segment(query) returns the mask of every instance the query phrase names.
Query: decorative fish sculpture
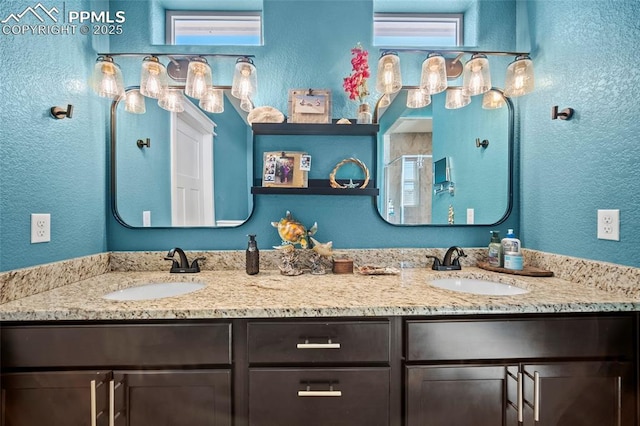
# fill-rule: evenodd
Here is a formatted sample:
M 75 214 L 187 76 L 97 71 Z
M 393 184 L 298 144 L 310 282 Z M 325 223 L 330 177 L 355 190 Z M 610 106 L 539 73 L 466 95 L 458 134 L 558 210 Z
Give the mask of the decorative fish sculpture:
M 285 217 L 278 222 L 271 222 L 273 227 L 277 228 L 279 236 L 280 236 L 284 244 L 299 244 L 301 248 L 308 248 L 308 242 L 307 237 L 314 235 L 317 231 L 317 222 L 308 230 L 299 222 L 294 219 L 288 210 Z

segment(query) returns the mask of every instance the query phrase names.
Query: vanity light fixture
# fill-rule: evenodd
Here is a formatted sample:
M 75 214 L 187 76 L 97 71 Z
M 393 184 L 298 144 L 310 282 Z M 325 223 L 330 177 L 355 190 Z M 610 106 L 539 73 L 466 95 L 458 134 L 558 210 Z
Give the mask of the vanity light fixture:
M 533 91 L 534 87 L 534 74 L 533 63 L 529 56 L 525 54 L 521 55 L 518 55 L 514 61 L 508 66 L 505 79 L 505 89 L 504 94 L 508 97 L 515 97 L 527 94 Z
M 220 113 L 224 112 L 224 105 L 223 90 L 211 87 L 207 91 L 204 96 L 200 99 L 199 104 L 200 108 L 208 112 L 213 113 Z
M 419 87 L 425 92 L 431 95 L 443 92 L 448 86 L 447 80 L 454 80 L 462 76 L 463 81 L 462 87 L 467 97 L 484 94 L 492 90 L 488 56 L 515 56 L 515 60 L 507 67 L 505 83 L 504 97 L 513 97 L 525 95 L 534 90 L 533 63 L 528 53 L 522 52 L 488 51 L 454 50 L 443 49 L 431 50 L 407 48 L 393 49 L 386 48 L 380 49 L 381 55 L 378 65 L 378 72 L 376 80 L 376 89 L 382 95 L 379 107 L 384 107 L 388 105 L 390 99 L 388 95 L 394 93 L 391 88 L 392 78 L 402 81 L 400 73 L 398 53 L 411 53 L 428 54 L 422 65 Z M 459 89 L 446 94 L 452 108 L 459 108 L 469 103 L 459 102 L 453 100 L 463 101 Z M 483 97 L 483 107 L 487 109 L 500 107 L 505 104 L 495 99 Z M 463 65 L 462 56 L 470 54 L 470 59 Z M 390 70 L 397 70 L 397 78 Z
M 105 56 L 99 55 L 94 66 L 90 84 L 95 93 L 102 97 L 112 99 L 116 99 L 123 95 L 124 95 L 124 85 L 123 76 L 119 66 L 114 61 L 112 56 L 106 55 Z
M 472 55 L 471 59 L 464 65 L 463 78 L 463 89 L 466 95 L 471 96 L 482 94 L 490 90 L 492 86 L 488 59 L 483 53 L 477 53 Z
M 205 58 L 198 56 L 190 59 L 186 82 L 185 93 L 186 95 L 196 99 L 200 99 L 212 85 L 212 74 L 210 66 Z
M 398 92 L 402 87 L 402 80 L 400 66 L 400 59 L 396 51 L 384 51 L 381 56 L 378 62 L 376 85 L 376 90 L 382 94 L 389 95 Z
M 125 96 L 125 111 L 130 113 L 139 114 L 143 114 L 146 112 L 145 97 L 141 94 L 140 90 L 128 90 Z
M 158 57 L 153 55 L 151 56 L 146 56 L 143 60 L 141 68 L 141 72 L 140 93 L 144 96 L 157 99 L 161 97 L 163 91 L 167 89 L 168 85 L 168 80 L 167 71 L 164 65 L 160 63 Z
M 257 89 L 257 82 L 256 69 L 251 58 L 245 57 L 237 58 L 233 79 L 231 91 L 231 95 L 241 100 L 241 108 L 249 113 L 252 108 L 252 104 L 250 100 L 254 97 Z M 244 104 L 244 109 L 242 106 Z
M 407 91 L 407 95 L 406 106 L 409 108 L 423 108 L 431 103 L 431 96 L 423 91 L 422 89 L 410 89 Z
M 456 109 L 461 108 L 470 104 L 471 100 L 470 96 L 468 96 L 462 87 L 449 87 L 446 92 L 445 109 Z

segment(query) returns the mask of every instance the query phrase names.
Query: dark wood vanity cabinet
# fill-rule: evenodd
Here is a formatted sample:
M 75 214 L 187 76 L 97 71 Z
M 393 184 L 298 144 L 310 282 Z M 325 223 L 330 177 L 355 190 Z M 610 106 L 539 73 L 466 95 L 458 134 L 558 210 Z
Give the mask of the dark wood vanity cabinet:
M 544 318 L 407 321 L 405 348 L 407 359 L 405 369 L 406 390 L 405 403 L 407 425 L 440 426 L 456 425 L 493 426 L 501 425 L 572 426 L 636 426 L 636 406 L 637 402 L 635 317 L 631 315 L 616 316 L 584 316 Z
M 391 321 L 387 320 L 364 321 L 317 321 L 292 322 L 279 321 L 249 321 L 247 334 L 249 370 L 248 377 L 248 400 L 249 426 L 277 426 L 296 425 L 319 426 L 386 426 L 400 423 L 400 414 L 392 409 L 392 383 L 398 382 L 392 375 L 399 377 L 399 372 L 393 365 L 391 352 L 392 340 Z
M 164 324 L 40 325 L 14 326 L 2 327 L 2 397 L 3 401 L 2 426 L 85 426 L 166 426 L 182 425 L 199 426 L 230 426 L 232 422 L 230 323 L 188 323 Z

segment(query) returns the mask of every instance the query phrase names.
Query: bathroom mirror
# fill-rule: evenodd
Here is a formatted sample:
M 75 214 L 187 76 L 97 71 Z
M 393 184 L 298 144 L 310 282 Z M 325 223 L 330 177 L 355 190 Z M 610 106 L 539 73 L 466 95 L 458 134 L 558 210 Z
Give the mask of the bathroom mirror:
M 378 186 L 381 192 L 377 204 L 379 213 L 387 222 L 397 225 L 449 225 L 452 218 L 455 225 L 489 225 L 501 222 L 511 210 L 512 202 L 513 109 L 510 100 L 504 97 L 499 89 L 492 90 L 492 95 L 499 95 L 501 108 L 483 109 L 483 95 L 473 96 L 469 105 L 458 109 L 445 109 L 445 92 L 431 96 L 431 104 L 421 108 L 408 108 L 406 104 L 408 87 L 404 87 L 386 107 L 377 106 L 377 119 L 380 126 L 378 137 Z
M 213 227 L 238 226 L 248 219 L 253 208 L 253 199 L 250 193 L 252 158 L 251 130 L 229 90 L 224 90 L 224 112 L 215 114 L 206 112 L 197 107 L 197 102 L 183 95 L 185 112 L 173 113 L 159 107 L 156 99 L 144 98 L 145 112 L 139 115 L 125 111 L 125 100 L 113 101 L 111 109 L 111 198 L 114 215 L 125 227 Z M 127 93 L 137 91 L 138 87 L 129 87 Z

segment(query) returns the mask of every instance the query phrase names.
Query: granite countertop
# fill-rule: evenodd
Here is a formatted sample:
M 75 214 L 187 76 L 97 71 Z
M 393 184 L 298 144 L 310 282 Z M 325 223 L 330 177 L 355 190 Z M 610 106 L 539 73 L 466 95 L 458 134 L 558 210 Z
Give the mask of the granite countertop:
M 258 275 L 250 276 L 239 270 L 204 271 L 197 274 L 170 274 L 166 272 L 108 272 L 5 303 L 0 305 L 0 319 L 7 321 L 57 320 L 105 320 L 310 317 L 388 316 L 549 313 L 631 311 L 640 310 L 640 297 L 581 284 L 555 277 L 545 278 L 517 276 L 486 271 L 475 267 L 464 267 L 462 271 L 439 272 L 424 268 L 401 269 L 397 275 L 380 275 L 342 274 L 283 276 L 276 270 L 261 271 Z M 154 300 L 117 302 L 103 299 L 103 295 L 116 290 L 149 283 L 170 281 L 195 281 L 205 283 L 207 287 L 186 295 Z M 510 296 L 483 296 L 440 289 L 429 284 L 429 280 L 448 277 L 462 277 L 488 279 L 518 286 L 530 291 L 525 294 Z

